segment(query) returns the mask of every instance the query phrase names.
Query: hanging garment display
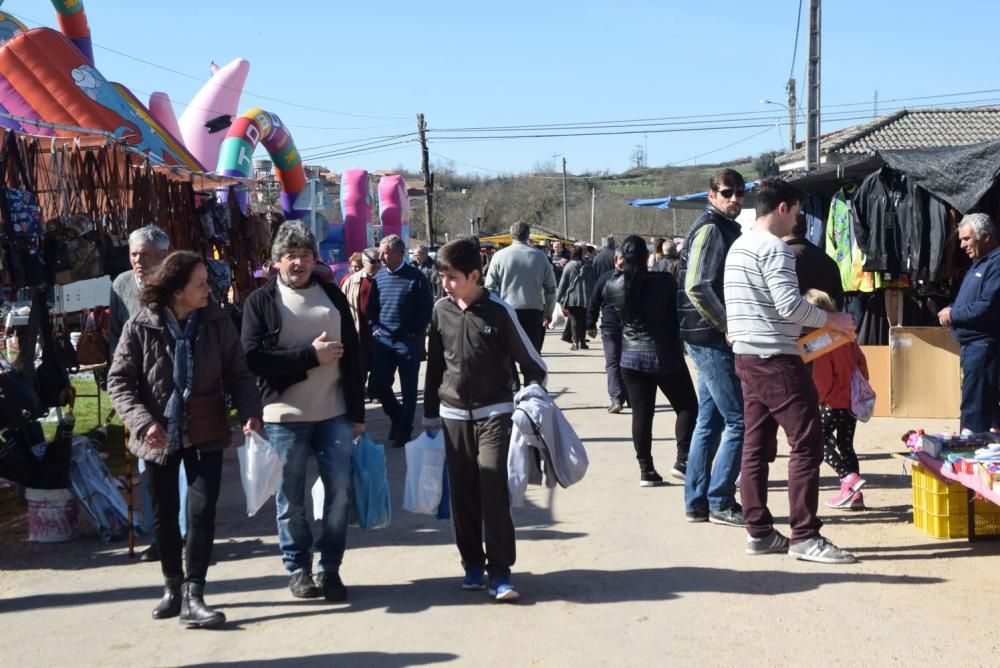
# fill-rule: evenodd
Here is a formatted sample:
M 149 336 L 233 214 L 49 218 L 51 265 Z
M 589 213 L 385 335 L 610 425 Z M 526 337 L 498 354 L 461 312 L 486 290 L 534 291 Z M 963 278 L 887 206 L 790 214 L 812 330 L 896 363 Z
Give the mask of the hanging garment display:
M 854 224 L 855 214 L 851 200 L 846 195 L 842 188 L 834 196 L 831 202 L 825 232 L 825 247 L 827 254 L 835 260 L 840 272 L 844 292 L 862 292 L 869 293 L 882 286 L 880 275 L 863 270 L 863 254 L 857 242 L 854 232 Z

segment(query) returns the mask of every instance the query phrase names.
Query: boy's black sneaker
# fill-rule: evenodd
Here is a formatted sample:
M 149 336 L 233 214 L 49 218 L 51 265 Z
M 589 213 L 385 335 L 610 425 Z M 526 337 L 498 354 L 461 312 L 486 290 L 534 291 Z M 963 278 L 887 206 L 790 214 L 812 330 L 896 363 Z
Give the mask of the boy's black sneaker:
M 649 487 L 662 486 L 664 482 L 663 478 L 654 470 L 641 472 L 640 483 L 640 487 Z
M 670 476 L 681 481 L 684 481 L 686 476 L 687 462 L 685 461 L 678 460 L 673 466 L 670 472 Z
M 324 572 L 319 572 L 316 577 L 316 583 L 324 598 L 330 602 L 344 602 L 347 598 L 347 590 L 338 573 Z
M 322 595 L 321 591 L 313 579 L 312 574 L 305 571 L 300 571 L 291 575 L 289 583 L 289 589 L 294 597 L 304 599 L 317 598 Z

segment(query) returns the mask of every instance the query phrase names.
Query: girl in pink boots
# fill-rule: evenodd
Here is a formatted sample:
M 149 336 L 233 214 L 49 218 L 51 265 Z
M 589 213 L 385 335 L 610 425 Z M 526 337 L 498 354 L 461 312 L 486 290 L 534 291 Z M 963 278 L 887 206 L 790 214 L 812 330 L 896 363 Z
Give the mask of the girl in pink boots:
M 857 421 L 850 412 L 851 400 L 852 375 L 855 368 L 859 368 L 864 378 L 869 378 L 865 357 L 857 344 L 852 341 L 812 361 L 813 378 L 818 392 L 824 437 L 824 459 L 836 472 L 840 480 L 840 491 L 824 503 L 829 507 L 850 510 L 865 510 L 861 488 L 867 483 L 859 474 L 859 464 L 853 443 Z M 808 302 L 828 312 L 835 312 L 836 308 L 831 298 L 824 291 L 810 290 L 804 295 Z

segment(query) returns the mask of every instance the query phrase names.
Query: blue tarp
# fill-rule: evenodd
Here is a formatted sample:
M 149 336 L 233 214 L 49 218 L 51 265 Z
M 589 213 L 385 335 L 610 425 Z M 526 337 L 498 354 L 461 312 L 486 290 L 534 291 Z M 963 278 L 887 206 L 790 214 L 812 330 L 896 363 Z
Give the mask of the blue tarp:
M 636 199 L 629 202 L 629 206 L 640 207 L 654 207 L 662 209 L 677 208 L 684 208 L 688 209 L 701 208 L 708 204 L 708 191 L 683 195 L 673 195 L 659 198 L 643 199 Z M 746 189 L 749 193 L 758 185 L 757 182 L 751 182 L 746 184 Z

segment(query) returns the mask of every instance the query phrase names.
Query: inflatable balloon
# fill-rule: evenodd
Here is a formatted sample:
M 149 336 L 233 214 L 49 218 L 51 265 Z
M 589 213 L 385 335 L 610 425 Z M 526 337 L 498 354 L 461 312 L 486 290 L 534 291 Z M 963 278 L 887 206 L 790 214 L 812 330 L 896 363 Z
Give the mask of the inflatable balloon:
M 387 175 L 382 177 L 378 185 L 379 205 L 379 215 L 382 226 L 382 238 L 391 234 L 399 235 L 405 242 L 408 236 L 410 215 L 410 209 L 405 180 L 401 175 Z
M 230 127 L 222 144 L 216 170 L 219 174 L 246 178 L 252 176 L 252 157 L 258 143 L 262 143 L 269 154 L 274 165 L 276 178 L 281 186 L 280 196 L 282 209 L 287 219 L 302 219 L 310 210 L 295 208 L 296 199 L 305 186 L 305 174 L 301 159 L 290 134 L 278 116 L 257 107 L 246 112 L 236 119 Z M 242 209 L 246 211 L 248 200 L 244 192 L 239 203 Z M 224 200 L 228 191 L 222 191 Z
M 30 119 L 106 131 L 158 162 L 181 165 L 202 172 L 202 166 L 169 131 L 162 127 L 142 104 L 123 86 L 110 82 L 94 67 L 77 46 L 60 33 L 47 28 L 37 28 L 18 34 L 0 47 L 0 105 L 11 114 Z M 51 137 L 55 131 L 23 120 L 20 125 L 24 132 Z M 61 129 L 59 135 L 75 134 Z
M 53 5 L 58 14 L 58 22 L 61 31 L 83 55 L 92 66 L 95 62 L 93 52 L 90 29 L 82 0 L 52 0 Z
M 341 176 L 341 205 L 344 228 L 344 243 L 345 257 L 349 257 L 352 253 L 360 251 L 375 243 L 374 239 L 370 239 L 369 232 L 371 217 L 371 200 L 368 171 L 359 169 L 347 169 Z
M 237 116 L 239 102 L 249 71 L 249 62 L 239 57 L 221 68 L 213 64 L 211 77 L 201 88 L 181 115 L 178 122 L 181 137 L 187 149 L 204 165 L 208 167 L 218 164 L 220 148 L 227 135 L 223 132 L 210 133 L 204 123 L 222 115 Z

